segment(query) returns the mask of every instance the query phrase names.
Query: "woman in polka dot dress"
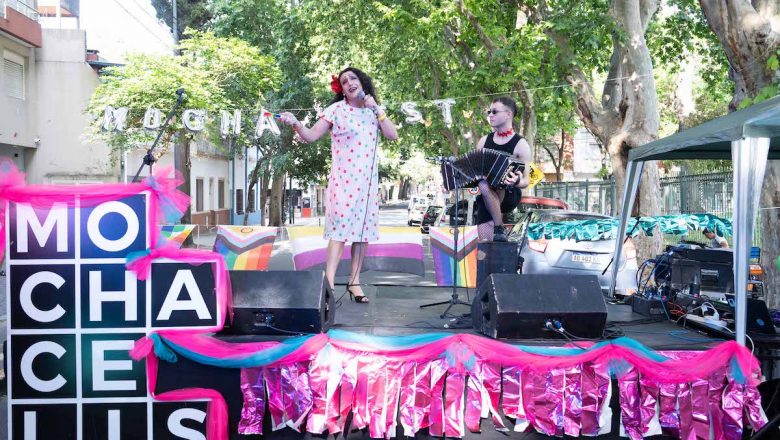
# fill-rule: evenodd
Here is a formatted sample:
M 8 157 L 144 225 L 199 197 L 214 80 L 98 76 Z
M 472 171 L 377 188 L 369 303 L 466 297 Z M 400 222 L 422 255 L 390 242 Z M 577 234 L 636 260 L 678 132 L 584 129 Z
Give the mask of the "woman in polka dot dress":
M 326 195 L 326 218 L 324 236 L 329 240 L 326 265 L 326 277 L 333 288 L 336 271 L 346 242 L 352 242 L 352 265 L 347 290 L 351 298 L 360 304 L 369 302 L 360 286 L 360 273 L 368 242 L 378 240 L 378 184 L 377 141 L 379 131 L 387 139 L 394 140 L 398 138 L 396 128 L 377 104 L 376 96 L 371 78 L 359 69 L 348 67 L 332 78 L 331 87 L 335 94 L 333 101 L 322 113 L 316 123 L 310 128 L 305 127 L 293 114 L 287 112 L 280 114 L 280 120 L 293 128 L 304 142 L 314 142 L 330 130 L 331 136 L 332 165 Z

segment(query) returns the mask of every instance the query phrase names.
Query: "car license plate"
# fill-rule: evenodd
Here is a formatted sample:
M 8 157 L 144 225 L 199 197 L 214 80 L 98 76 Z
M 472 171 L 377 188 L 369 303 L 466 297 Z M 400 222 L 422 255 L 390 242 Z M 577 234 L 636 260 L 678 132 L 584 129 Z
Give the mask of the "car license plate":
M 576 262 L 588 264 L 595 264 L 600 262 L 600 259 L 598 255 L 584 254 L 572 254 L 572 262 Z

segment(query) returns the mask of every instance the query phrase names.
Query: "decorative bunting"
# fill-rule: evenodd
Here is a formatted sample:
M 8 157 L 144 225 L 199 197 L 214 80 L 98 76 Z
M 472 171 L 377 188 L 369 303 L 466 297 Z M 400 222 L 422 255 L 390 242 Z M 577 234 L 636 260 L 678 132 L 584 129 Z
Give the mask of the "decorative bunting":
M 633 231 L 634 237 L 641 231 L 648 236 L 652 236 L 656 229 L 665 234 L 684 235 L 691 231 L 696 230 L 710 229 L 720 236 L 731 235 L 732 225 L 730 220 L 721 218 L 711 214 L 687 214 L 683 215 L 675 215 L 644 217 L 639 217 L 639 225 L 635 228 L 637 219 L 630 219 L 626 231 Z M 619 223 L 618 219 L 608 218 L 607 219 L 593 220 L 568 221 L 541 223 L 531 223 L 528 227 L 528 237 L 532 240 L 538 240 L 543 237 L 547 239 L 573 239 L 577 241 L 590 241 L 610 239 L 614 239 Z
M 466 429 L 478 433 L 481 419 L 490 416 L 496 429 L 506 431 L 504 416 L 515 421 L 514 431 L 534 430 L 547 435 L 597 435 L 611 432 L 611 413 L 609 403 L 613 392 L 618 394 L 622 433 L 633 440 L 660 433 L 681 438 L 709 438 L 709 432 L 721 433 L 721 438 L 738 438 L 748 423 L 757 430 L 767 422 L 756 386 L 761 375 L 759 364 L 747 348 L 730 340 L 704 352 L 655 352 L 628 338 L 574 347 L 538 347 L 515 345 L 474 335 L 430 334 L 390 337 L 379 337 L 333 330 L 326 334 L 311 335 L 277 342 L 227 344 L 206 335 L 159 334 L 150 345 L 144 338 L 138 342 L 133 358 L 149 357 L 152 363 L 156 362 L 156 354 L 168 352 L 210 365 L 243 369 L 241 375 L 244 407 L 239 425 L 241 434 L 260 434 L 265 411 L 270 413 L 273 431 L 287 427 L 300 430 L 306 418 L 306 431 L 315 434 L 342 432 L 351 413 L 353 430 L 367 428 L 371 438 L 395 437 L 397 419 L 408 437 L 427 427 L 432 436 L 464 437 Z M 617 389 L 612 389 L 611 378 L 617 379 Z

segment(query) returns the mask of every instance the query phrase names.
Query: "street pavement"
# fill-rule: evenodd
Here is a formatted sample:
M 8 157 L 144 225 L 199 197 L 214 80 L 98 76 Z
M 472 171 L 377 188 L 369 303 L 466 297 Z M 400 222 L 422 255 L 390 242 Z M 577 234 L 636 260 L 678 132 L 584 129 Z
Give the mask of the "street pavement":
M 364 284 L 423 285 L 434 285 L 431 261 L 426 263 L 427 274 L 422 280 L 417 276 L 399 274 L 369 273 L 361 277 Z M 380 207 L 380 226 L 407 226 L 407 205 L 405 201 L 388 203 Z M 269 270 L 293 270 L 290 242 L 283 233 L 275 242 L 272 257 L 269 263 Z M 0 389 L 0 439 L 8 438 L 7 427 L 7 402 L 5 380 L 5 362 L 0 370 L 0 378 L 2 382 Z M 6 290 L 7 276 L 0 276 L 0 341 L 5 341 L 7 333 L 6 314 Z M 194 245 L 199 248 L 211 249 L 215 239 L 214 229 L 201 231 L 193 235 Z M 293 225 L 284 226 L 319 226 L 324 224 L 324 217 L 301 218 L 296 216 Z M 346 283 L 346 276 L 341 279 L 337 279 L 337 284 Z M 427 236 L 424 236 L 424 244 L 427 249 Z M 4 358 L 0 354 L 0 361 Z

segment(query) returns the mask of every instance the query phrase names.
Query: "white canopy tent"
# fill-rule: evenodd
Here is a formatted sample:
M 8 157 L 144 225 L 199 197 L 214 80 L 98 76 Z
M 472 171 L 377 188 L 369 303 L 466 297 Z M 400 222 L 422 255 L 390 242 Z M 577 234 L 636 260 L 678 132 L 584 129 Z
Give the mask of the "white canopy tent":
M 629 154 L 618 236 L 624 236 L 637 193 L 644 162 L 662 159 L 733 159 L 733 263 L 736 304 L 735 310 L 736 330 L 736 340 L 741 344 L 745 344 L 748 272 L 751 243 L 766 166 L 767 159 L 780 159 L 780 95 L 771 99 L 631 150 Z M 623 240 L 616 240 L 614 260 L 619 262 L 622 252 Z M 610 294 L 614 295 L 618 265 L 613 265 Z M 763 239 L 778 239 L 775 237 L 766 237 Z

